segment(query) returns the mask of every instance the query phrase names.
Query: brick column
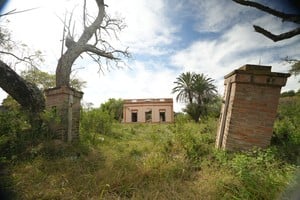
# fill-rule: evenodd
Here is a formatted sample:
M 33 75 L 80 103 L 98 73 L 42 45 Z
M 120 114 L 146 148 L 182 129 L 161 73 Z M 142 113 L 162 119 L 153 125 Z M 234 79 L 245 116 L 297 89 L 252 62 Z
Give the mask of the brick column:
M 51 128 L 55 135 L 55 138 L 70 142 L 75 141 L 79 139 L 79 132 L 80 110 L 80 101 L 83 95 L 83 93 L 76 90 L 72 88 L 63 86 L 58 88 L 53 88 L 45 90 L 46 100 L 46 108 L 51 109 L 56 113 L 60 120 L 58 124 L 51 126 Z
M 264 148 L 269 145 L 272 135 L 274 121 L 276 116 L 278 103 L 280 95 L 281 87 L 285 85 L 290 74 L 271 72 L 271 66 L 245 65 L 225 76 L 225 93 L 221 113 L 220 121 L 216 141 L 216 147 L 228 150 L 245 150 L 250 149 L 254 146 Z

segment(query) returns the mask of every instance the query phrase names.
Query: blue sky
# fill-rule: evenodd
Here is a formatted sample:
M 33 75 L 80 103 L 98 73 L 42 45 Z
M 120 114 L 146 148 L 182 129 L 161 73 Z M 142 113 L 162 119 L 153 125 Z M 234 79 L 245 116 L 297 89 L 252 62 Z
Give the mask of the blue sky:
M 98 73 L 99 67 L 89 59 L 78 59 L 74 68 L 85 68 L 75 70 L 76 75 L 87 82 L 87 87 L 83 90 L 84 94 L 83 103 L 90 102 L 97 106 L 111 98 L 147 98 L 176 97 L 171 92 L 176 78 L 181 72 L 192 71 L 205 74 L 214 79 L 220 94 L 223 94 L 223 77 L 235 69 L 245 64 L 258 64 L 274 66 L 272 71 L 287 72 L 289 68 L 282 60 L 286 56 L 300 59 L 300 36 L 287 40 L 275 43 L 259 34 L 254 32 L 252 26 L 254 24 L 260 25 L 276 33 L 282 32 L 291 29 L 295 25 L 288 23 L 284 23 L 279 19 L 263 13 L 252 8 L 241 6 L 229 0 L 131 0 L 122 1 L 118 0 L 106 0 L 107 11 L 111 16 L 123 16 L 128 27 L 119 34 L 119 42 L 112 39 L 112 43 L 118 47 L 123 48 L 128 46 L 133 58 L 125 61 L 126 65 L 121 69 L 115 69 L 105 70 L 104 74 Z M 57 16 L 63 17 L 65 12 L 71 10 L 77 5 L 76 10 L 80 11 L 81 0 L 59 0 L 45 1 L 33 0 L 21 1 L 13 0 L 7 5 L 7 10 L 13 9 L 22 10 L 38 6 L 37 10 L 9 17 L 9 27 L 12 31 L 14 39 L 27 43 L 32 49 L 38 49 L 42 51 L 45 57 L 45 62 L 40 70 L 54 72 L 60 53 L 60 41 L 62 33 L 62 24 Z M 288 1 L 276 0 L 272 1 L 260 0 L 268 5 L 283 11 L 299 12 L 299 8 L 295 9 Z M 299 78 L 291 77 L 283 90 L 300 89 Z M 180 111 L 184 104 L 175 103 L 175 111 Z M 93 13 L 94 1 L 89 1 Z M 6 95 L 3 91 L 0 91 L 0 98 Z M 16 70 L 22 70 L 21 66 Z

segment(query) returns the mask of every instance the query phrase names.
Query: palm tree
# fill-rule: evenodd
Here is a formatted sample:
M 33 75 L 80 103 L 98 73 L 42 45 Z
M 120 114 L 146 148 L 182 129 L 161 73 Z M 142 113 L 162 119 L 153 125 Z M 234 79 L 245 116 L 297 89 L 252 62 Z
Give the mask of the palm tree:
M 173 82 L 177 85 L 172 89 L 172 93 L 178 93 L 178 95 L 176 97 L 176 101 L 186 102 L 191 103 L 193 102 L 193 88 L 192 90 L 193 85 L 193 81 L 195 74 L 196 73 L 187 72 L 185 73 L 181 73 L 179 77 L 177 77 L 175 82 Z
M 187 72 L 181 74 L 175 81 L 176 86 L 173 88 L 172 93 L 178 93 L 177 98 L 176 96 L 176 101 L 180 101 L 189 102 L 184 110 L 186 112 L 198 123 L 200 116 L 204 116 L 208 114 L 207 111 L 208 105 L 212 103 L 217 96 L 217 92 L 216 87 L 213 83 L 214 80 L 205 76 L 204 74 L 198 74 L 191 72 Z
M 193 94 L 195 101 L 195 102 L 198 106 L 196 107 L 200 109 L 199 113 L 201 114 L 199 115 L 207 115 L 207 106 L 214 101 L 214 100 L 217 96 L 217 90 L 215 85 L 213 84 L 214 80 L 205 76 L 204 74 L 196 74 L 194 77 L 192 91 L 193 89 Z

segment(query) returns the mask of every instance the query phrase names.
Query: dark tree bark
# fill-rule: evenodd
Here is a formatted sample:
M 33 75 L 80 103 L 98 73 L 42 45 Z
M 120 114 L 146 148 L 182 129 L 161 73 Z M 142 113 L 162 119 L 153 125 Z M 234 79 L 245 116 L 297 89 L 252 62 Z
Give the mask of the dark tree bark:
M 249 6 L 257 9 L 277 17 L 282 19 L 282 21 L 287 21 L 292 22 L 296 24 L 300 24 L 300 15 L 290 14 L 282 12 L 276 10 L 256 2 L 245 0 L 232 0 L 237 3 L 245 6 Z M 259 33 L 272 40 L 275 42 L 291 38 L 297 35 L 300 35 L 300 27 L 294 29 L 290 31 L 276 35 L 260 26 L 254 25 L 254 30 Z
M 22 107 L 28 111 L 33 115 L 35 115 L 43 111 L 45 107 L 45 100 L 42 92 L 33 84 L 28 82 L 21 77 L 5 63 L 0 60 L 0 87 L 15 99 Z

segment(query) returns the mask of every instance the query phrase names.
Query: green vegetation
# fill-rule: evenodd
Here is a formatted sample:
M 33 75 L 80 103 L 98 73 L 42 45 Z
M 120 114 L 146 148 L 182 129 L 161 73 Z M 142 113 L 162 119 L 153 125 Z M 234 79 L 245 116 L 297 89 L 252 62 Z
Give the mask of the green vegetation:
M 55 76 L 56 75 L 45 72 L 38 70 L 40 69 L 34 68 L 30 68 L 27 70 L 25 70 L 21 72 L 21 77 L 23 77 L 28 82 L 36 84 L 39 89 L 44 90 L 50 88 L 54 88 L 55 86 Z M 70 86 L 75 89 L 81 91 L 85 86 L 86 82 L 79 79 L 75 77 L 72 77 L 70 81 Z
M 289 97 L 281 100 L 277 119 L 274 130 L 275 134 L 270 147 L 264 150 L 256 149 L 246 152 L 232 153 L 214 149 L 217 119 L 209 117 L 199 123 L 191 122 L 189 116 L 182 114 L 177 114 L 175 123 L 169 124 L 120 124 L 108 113 L 100 109 L 84 109 L 81 124 L 81 141 L 76 144 L 68 144 L 55 140 L 40 139 L 35 142 L 28 142 L 31 137 L 26 137 L 26 118 L 22 118 L 19 112 L 10 110 L 0 113 L 0 133 L 1 166 L 0 185 L 12 199 L 244 199 L 274 199 L 282 197 L 288 200 L 299 185 L 299 176 L 297 181 L 296 173 L 300 165 L 300 131 L 299 120 L 300 97 Z
M 187 104 L 184 110 L 195 122 L 199 122 L 200 117 L 202 118 L 208 116 L 211 110 L 217 107 L 219 108 L 218 111 L 220 110 L 220 103 L 217 93 L 216 87 L 213 83 L 214 80 L 205 76 L 204 74 L 197 74 L 193 72 L 187 72 L 185 73 L 181 73 L 174 83 L 177 85 L 173 88 L 172 93 L 178 93 L 176 99 L 178 101 L 186 102 Z
M 110 116 L 112 116 L 114 120 L 118 120 L 116 121 L 121 122 L 123 117 L 123 100 L 121 99 L 110 98 L 108 101 L 102 104 L 101 103 L 100 110 L 101 110 L 110 114 Z

